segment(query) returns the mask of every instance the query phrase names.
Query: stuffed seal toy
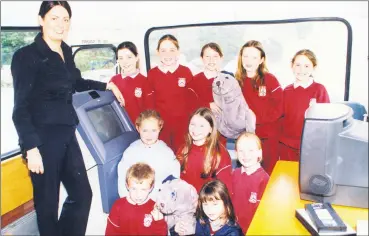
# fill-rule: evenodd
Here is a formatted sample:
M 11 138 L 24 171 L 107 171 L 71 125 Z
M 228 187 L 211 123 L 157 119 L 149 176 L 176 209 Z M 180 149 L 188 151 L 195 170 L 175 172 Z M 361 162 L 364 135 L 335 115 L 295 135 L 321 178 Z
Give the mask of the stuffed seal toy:
M 256 117 L 254 113 L 250 110 L 248 105 L 245 100 L 240 87 L 237 80 L 230 73 L 224 72 L 220 72 L 214 80 L 212 84 L 212 90 L 214 101 L 217 106 L 221 108 L 221 113 L 214 113 L 216 120 L 217 128 L 221 134 L 228 138 L 236 139 L 241 133 L 245 131 L 255 133 L 256 125 Z
M 195 215 L 197 204 L 198 199 L 198 195 L 196 189 L 185 181 L 174 177 L 170 174 L 163 182 L 158 192 L 156 200 L 156 206 L 163 215 L 168 227 L 171 236 L 178 235 L 174 229 L 179 222 L 186 227 L 184 230 L 183 235 L 195 235 L 196 220 Z

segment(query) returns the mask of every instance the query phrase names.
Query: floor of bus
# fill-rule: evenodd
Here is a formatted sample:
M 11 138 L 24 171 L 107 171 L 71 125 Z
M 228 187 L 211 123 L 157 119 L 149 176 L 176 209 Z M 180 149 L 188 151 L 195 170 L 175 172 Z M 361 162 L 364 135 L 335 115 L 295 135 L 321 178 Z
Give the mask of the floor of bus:
M 107 218 L 108 214 L 104 213 L 102 208 L 101 199 L 100 188 L 98 176 L 98 171 L 95 160 L 93 158 L 84 143 L 81 139 L 77 131 L 77 137 L 79 141 L 83 155 L 89 180 L 92 190 L 93 194 L 91 206 L 88 223 L 86 231 L 86 235 L 104 235 L 107 222 Z M 33 211 L 18 220 L 6 226 L 5 228 L 1 229 L 1 235 L 39 235 L 36 219 L 35 211 Z M 234 143 L 231 142 L 226 144 L 232 159 L 233 168 L 235 168 L 237 163 L 234 148 Z M 63 202 L 67 196 L 67 194 L 63 185 L 61 185 L 60 193 L 59 210 L 59 215 L 61 210 Z

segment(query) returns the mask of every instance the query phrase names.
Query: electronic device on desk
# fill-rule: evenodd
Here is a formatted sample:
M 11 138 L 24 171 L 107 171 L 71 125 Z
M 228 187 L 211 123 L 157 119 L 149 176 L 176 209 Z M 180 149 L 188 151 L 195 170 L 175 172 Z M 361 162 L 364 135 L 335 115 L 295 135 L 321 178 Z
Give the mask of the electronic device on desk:
M 320 236 L 333 235 L 337 236 L 342 235 L 356 235 L 355 231 L 350 225 L 343 223 L 347 229 L 343 230 L 342 231 L 343 228 L 341 226 L 341 230 L 329 230 L 321 228 L 318 228 L 309 215 L 309 213 L 304 209 L 296 209 L 295 213 L 295 217 L 302 223 L 312 236 Z M 305 204 L 308 205 L 310 204 Z
M 342 231 L 346 231 L 347 228 L 345 224 L 332 207 L 330 203 L 313 203 L 311 204 L 305 204 L 305 209 L 309 216 L 311 218 L 318 230 L 318 232 Z
M 333 204 L 364 208 L 368 208 L 368 122 L 352 119 L 353 111 L 349 106 L 342 104 L 327 103 L 323 104 L 318 103 L 311 106 L 306 110 L 301 145 L 299 172 L 299 182 L 300 198 L 306 200 L 318 202 L 329 202 Z

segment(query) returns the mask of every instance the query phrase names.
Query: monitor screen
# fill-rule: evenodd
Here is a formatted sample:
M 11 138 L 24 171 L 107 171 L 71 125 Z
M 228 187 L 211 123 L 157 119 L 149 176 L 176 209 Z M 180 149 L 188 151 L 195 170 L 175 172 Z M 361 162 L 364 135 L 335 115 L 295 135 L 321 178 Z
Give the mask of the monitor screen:
M 87 114 L 94 128 L 100 139 L 103 143 L 105 143 L 123 134 L 124 131 L 123 126 L 117 115 L 113 109 L 111 105 L 106 105 L 101 107 L 87 111 Z

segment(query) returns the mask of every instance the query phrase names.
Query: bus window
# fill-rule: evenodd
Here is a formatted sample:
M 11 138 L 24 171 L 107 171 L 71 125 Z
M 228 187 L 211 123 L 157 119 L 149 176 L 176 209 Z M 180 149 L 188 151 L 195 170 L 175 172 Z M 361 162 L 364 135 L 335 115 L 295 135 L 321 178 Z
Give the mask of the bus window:
M 18 136 L 12 120 L 12 114 L 14 103 L 14 99 L 13 80 L 10 69 L 12 57 L 15 51 L 22 47 L 27 45 L 33 42 L 35 37 L 38 33 L 38 29 L 37 27 L 26 29 L 22 28 L 18 28 L 2 27 L 1 30 L 1 156 L 8 153 L 19 150 L 18 141 Z
M 74 59 L 76 66 L 81 72 L 83 78 L 88 79 L 104 82 L 108 82 L 111 78 L 113 76 L 117 73 L 116 60 L 115 47 L 112 45 L 105 46 L 91 45 L 81 46 L 76 49 L 74 53 Z
M 202 62 L 200 56 L 200 51 L 203 45 L 210 42 L 215 42 L 219 44 L 224 54 L 223 69 L 230 72 L 235 73 L 237 66 L 237 60 L 239 51 L 243 44 L 250 40 L 257 40 L 261 42 L 266 52 L 267 66 L 270 72 L 276 76 L 283 87 L 293 83 L 294 79 L 291 67 L 291 60 L 295 53 L 301 49 L 310 49 L 316 54 L 318 61 L 318 65 L 315 76 L 316 81 L 323 84 L 327 89 L 332 102 L 336 102 L 343 101 L 345 97 L 345 88 L 346 76 L 347 63 L 351 63 L 347 59 L 347 55 L 349 40 L 349 27 L 342 21 L 336 19 L 322 20 L 312 18 L 311 20 L 300 20 L 298 19 L 288 20 L 256 22 L 247 22 L 203 24 L 180 26 L 158 27 L 147 30 L 145 41 L 146 61 L 149 65 L 147 69 L 154 67 L 158 62 L 156 51 L 158 40 L 165 34 L 172 34 L 179 40 L 181 56 L 179 61 L 190 68 L 195 75 L 202 70 Z

